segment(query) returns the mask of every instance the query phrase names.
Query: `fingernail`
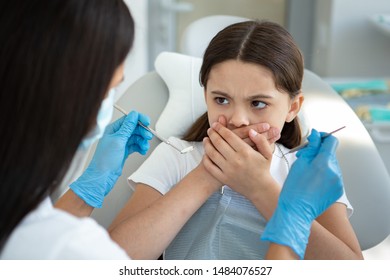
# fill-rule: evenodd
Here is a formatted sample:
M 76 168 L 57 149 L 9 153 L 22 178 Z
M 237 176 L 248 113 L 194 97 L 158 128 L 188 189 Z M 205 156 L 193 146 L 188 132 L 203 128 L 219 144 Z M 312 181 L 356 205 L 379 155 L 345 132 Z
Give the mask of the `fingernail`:
M 263 123 L 262 126 L 263 129 L 266 130 L 270 129 L 270 125 L 267 123 Z
M 211 127 L 214 129 L 216 129 L 216 128 L 218 124 L 217 122 L 214 122 Z
M 250 136 L 254 137 L 258 134 L 254 129 L 250 129 L 249 133 L 250 135 Z

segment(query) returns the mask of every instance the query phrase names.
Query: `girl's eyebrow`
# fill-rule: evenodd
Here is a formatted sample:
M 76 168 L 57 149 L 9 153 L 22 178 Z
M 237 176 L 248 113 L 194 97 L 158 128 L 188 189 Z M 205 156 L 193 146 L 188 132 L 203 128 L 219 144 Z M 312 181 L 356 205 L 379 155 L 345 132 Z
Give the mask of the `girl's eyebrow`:
M 257 95 L 253 95 L 246 98 L 246 100 L 251 101 L 261 99 L 273 99 L 274 97 L 274 96 L 267 94 L 255 94 Z M 210 92 L 213 94 L 220 95 L 221 95 L 227 98 L 231 98 L 232 97 L 228 94 L 227 93 L 216 90 Z
M 210 94 L 221 95 L 225 97 L 231 98 L 232 97 L 228 94 L 227 93 L 216 90 L 210 92 L 212 93 Z
M 274 97 L 274 96 L 266 94 L 258 94 L 256 95 L 250 96 L 246 98 L 246 99 L 250 101 L 254 100 L 263 99 L 273 99 Z

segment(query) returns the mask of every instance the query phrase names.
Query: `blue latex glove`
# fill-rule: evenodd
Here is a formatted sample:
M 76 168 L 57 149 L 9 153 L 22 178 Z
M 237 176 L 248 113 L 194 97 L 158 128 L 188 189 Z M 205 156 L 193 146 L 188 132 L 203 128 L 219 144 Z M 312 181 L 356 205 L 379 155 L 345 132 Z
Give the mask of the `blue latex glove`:
M 149 148 L 149 141 L 153 136 L 150 132 L 138 125 L 138 120 L 147 126 L 151 123 L 148 117 L 132 110 L 128 115 L 121 118 L 107 126 L 103 135 L 98 144 L 94 155 L 89 165 L 82 175 L 74 182 L 69 186 L 73 191 L 89 205 L 96 208 L 102 207 L 104 198 L 111 190 L 122 173 L 123 166 L 129 154 L 136 152 L 145 155 Z
M 312 222 L 330 206 L 340 198 L 344 191 L 341 171 L 335 153 L 339 141 L 331 135 L 321 140 L 321 134 L 313 129 L 311 135 L 308 137 L 309 145 L 297 152 L 297 159 L 294 163 L 285 182 L 279 198 L 277 207 L 273 215 L 269 221 L 261 238 L 278 244 L 289 246 L 303 260 L 308 240 Z

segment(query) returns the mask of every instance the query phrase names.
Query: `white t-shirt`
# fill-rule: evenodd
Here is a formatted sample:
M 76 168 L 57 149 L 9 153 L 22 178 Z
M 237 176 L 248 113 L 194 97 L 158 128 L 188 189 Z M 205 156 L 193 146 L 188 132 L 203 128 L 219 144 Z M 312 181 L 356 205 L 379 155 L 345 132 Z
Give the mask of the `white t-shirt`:
M 54 208 L 50 199 L 46 198 L 39 206 L 25 217 L 15 229 L 12 233 L 0 254 L 0 259 L 22 259 L 26 260 L 30 259 L 47 260 L 45 259 L 75 260 L 88 259 L 86 260 L 101 259 L 130 259 L 125 251 L 114 242 L 110 238 L 106 230 L 90 218 L 77 218 L 64 211 Z
M 191 217 L 165 251 L 164 259 L 264 259 L 269 243 L 259 239 L 266 225 L 266 220 L 249 200 L 231 189 L 225 185 L 223 195 L 219 192 L 214 193 L 196 213 Z M 164 143 L 160 144 L 138 170 L 128 178 L 129 185 L 134 189 L 136 183 L 146 184 L 154 188 L 162 194 L 166 193 L 187 174 L 195 168 L 201 160 L 204 153 L 203 144 L 199 142 L 188 142 L 172 137 L 168 140 L 180 148 L 184 148 L 193 145 L 195 150 L 190 153 L 181 154 Z M 289 149 L 277 144 L 273 156 L 270 169 L 271 174 L 278 184 L 282 187 L 291 166 L 296 159 L 295 153 L 291 153 L 283 156 Z M 348 211 L 348 215 L 352 215 L 352 208 L 345 194 L 337 201 L 346 204 Z

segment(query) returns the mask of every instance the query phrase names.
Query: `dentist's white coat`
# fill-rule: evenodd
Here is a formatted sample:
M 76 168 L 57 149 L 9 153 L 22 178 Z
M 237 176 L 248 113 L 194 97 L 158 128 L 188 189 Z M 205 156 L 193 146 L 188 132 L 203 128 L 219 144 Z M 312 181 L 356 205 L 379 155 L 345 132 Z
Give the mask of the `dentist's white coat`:
M 28 214 L 20 223 L 12 233 L 0 255 L 0 259 L 37 259 L 41 260 L 52 259 L 70 259 L 74 260 L 89 259 L 129 259 L 125 251 L 119 247 L 116 243 L 111 240 L 106 230 L 91 218 L 79 218 L 61 210 L 54 208 L 50 199 L 47 198 L 33 211 Z

